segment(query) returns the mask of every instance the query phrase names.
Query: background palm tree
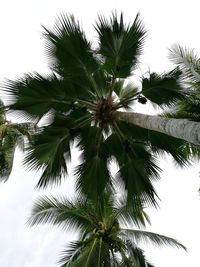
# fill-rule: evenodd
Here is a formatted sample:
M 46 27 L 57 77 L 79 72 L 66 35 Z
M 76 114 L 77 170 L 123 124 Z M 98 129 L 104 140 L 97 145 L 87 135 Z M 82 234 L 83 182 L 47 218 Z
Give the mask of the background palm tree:
M 22 150 L 24 150 L 25 144 L 25 140 L 30 141 L 32 135 L 34 130 L 34 127 L 32 123 L 14 123 L 10 121 L 7 120 L 6 115 L 6 109 L 2 101 L 0 101 L 0 180 L 2 181 L 6 181 L 9 177 L 12 170 L 13 163 L 15 150 L 17 146 Z
M 133 76 L 139 61 L 139 57 L 142 52 L 146 32 L 138 14 L 132 24 L 125 25 L 122 14 L 119 19 L 114 13 L 109 20 L 100 16 L 95 26 L 98 36 L 98 46 L 94 48 L 87 39 L 79 24 L 73 16 L 60 15 L 53 30 L 45 29 L 46 47 L 52 73 L 45 77 L 37 73 L 33 74 L 27 74 L 24 78 L 13 81 L 6 81 L 4 88 L 12 97 L 11 109 L 19 110 L 29 119 L 40 119 L 45 117 L 47 121 L 46 126 L 41 127 L 35 135 L 28 151 L 25 161 L 33 169 L 43 168 L 43 173 L 38 183 L 38 187 L 45 187 L 49 184 L 60 183 L 62 175 L 67 175 L 67 163 L 70 159 L 72 143 L 82 151 L 81 162 L 75 171 L 77 189 L 81 188 L 89 197 L 94 198 L 97 194 L 101 194 L 112 178 L 109 168 L 111 160 L 115 160 L 119 168 L 117 178 L 123 182 L 128 192 L 128 200 L 133 196 L 142 196 L 147 202 L 155 205 L 155 191 L 151 181 L 158 179 L 160 169 L 157 164 L 157 155 L 164 152 L 171 154 L 179 165 L 184 166 L 190 163 L 186 141 L 160 133 L 155 129 L 148 130 L 144 124 L 134 123 L 138 115 L 132 111 L 131 116 L 133 121 L 129 120 L 130 113 L 123 111 L 128 110 L 137 102 L 145 104 L 147 100 L 161 107 L 171 107 L 176 101 L 185 97 L 184 91 L 180 85 L 179 80 L 181 73 L 178 68 L 160 75 L 152 73 L 142 78 L 141 87 L 136 86 L 129 78 Z M 167 118 L 155 117 L 157 121 Z M 146 122 L 144 115 L 142 121 Z
M 137 246 L 140 241 L 149 242 L 158 246 L 167 245 L 185 249 L 186 248 L 175 239 L 140 229 L 150 220 L 142 207 L 141 202 L 133 201 L 131 205 L 127 205 L 127 200 L 124 193 L 122 197 L 108 189 L 103 195 L 98 202 L 94 202 L 80 195 L 75 200 L 71 201 L 65 198 L 47 197 L 39 198 L 35 203 L 28 224 L 33 225 L 48 223 L 59 226 L 66 230 L 74 231 L 76 234 L 79 233 L 77 240 L 69 243 L 66 249 L 62 253 L 59 262 L 60 266 L 65 267 L 85 266 L 108 267 L 120 266 L 133 267 L 149 267 L 154 266 L 146 260 L 143 250 Z M 132 228 L 134 224 L 134 229 Z
M 177 102 L 176 108 L 169 113 L 166 114 L 167 117 L 184 118 L 195 121 L 200 122 L 200 60 L 198 56 L 193 49 L 185 48 L 175 43 L 169 51 L 169 57 L 172 62 L 180 69 L 182 73 L 181 78 L 182 76 L 182 83 L 185 91 L 186 97 L 180 101 Z M 200 153 L 199 146 L 193 146 L 189 148 L 192 149 L 194 155 L 196 155 L 199 159 Z

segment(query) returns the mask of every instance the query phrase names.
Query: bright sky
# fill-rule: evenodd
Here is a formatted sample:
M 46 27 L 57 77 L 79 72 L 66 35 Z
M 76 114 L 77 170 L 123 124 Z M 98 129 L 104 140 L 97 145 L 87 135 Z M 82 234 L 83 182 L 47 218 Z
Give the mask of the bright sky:
M 125 20 L 129 22 L 134 20 L 135 15 L 139 11 L 148 31 L 141 69 L 141 74 L 150 67 L 151 71 L 162 72 L 172 67 L 167 58 L 168 49 L 174 42 L 195 49 L 200 56 L 199 45 L 199 14 L 198 1 L 193 0 L 187 1 L 172 0 L 164 1 L 155 0 L 151 1 L 139 0 L 132 1 L 110 0 L 102 0 L 97 2 L 88 0 L 82 1 L 75 0 L 71 1 L 61 0 L 23 0 L 13 1 L 1 1 L 0 10 L 0 31 L 1 35 L 0 50 L 0 82 L 7 78 L 13 78 L 27 72 L 36 71 L 40 73 L 48 72 L 47 63 L 44 53 L 44 40 L 41 33 L 42 29 L 41 25 L 51 27 L 56 16 L 61 12 L 72 13 L 79 18 L 89 38 L 95 40 L 95 33 L 92 27 L 98 14 L 110 15 L 112 10 L 123 11 Z M 58 229 L 53 229 L 48 226 L 40 226 L 29 229 L 25 225 L 33 200 L 40 193 L 33 191 L 39 174 L 28 172 L 21 165 L 22 155 L 17 153 L 13 171 L 9 181 L 5 184 L 0 184 L 0 235 L 1 239 L 0 246 L 0 267 L 54 267 L 58 255 L 66 242 L 73 236 Z M 162 201 L 158 211 L 150 210 L 152 225 L 149 230 L 176 238 L 188 248 L 188 253 L 175 249 L 164 248 L 160 249 L 144 245 L 143 247 L 149 260 L 157 267 L 178 267 L 199 266 L 200 208 L 200 201 L 198 193 L 199 183 L 199 165 L 187 170 L 180 170 L 173 165 L 168 157 L 162 161 L 163 172 L 161 181 L 156 184 L 157 191 Z M 71 177 L 63 184 L 62 192 L 67 192 L 68 195 L 72 194 Z M 74 166 L 76 162 L 76 153 L 74 153 Z

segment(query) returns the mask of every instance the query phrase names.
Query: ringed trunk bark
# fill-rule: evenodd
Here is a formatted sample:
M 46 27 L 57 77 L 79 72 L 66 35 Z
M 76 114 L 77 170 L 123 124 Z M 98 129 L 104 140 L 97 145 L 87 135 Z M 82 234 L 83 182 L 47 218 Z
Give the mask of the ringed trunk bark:
M 142 114 L 138 113 L 130 112 L 123 112 L 117 111 L 116 114 L 117 119 L 134 124 L 140 127 L 147 129 L 152 130 L 163 133 L 167 135 L 182 139 L 194 144 L 199 145 L 200 145 L 200 122 L 196 122 L 185 119 L 164 118 L 162 117 Z

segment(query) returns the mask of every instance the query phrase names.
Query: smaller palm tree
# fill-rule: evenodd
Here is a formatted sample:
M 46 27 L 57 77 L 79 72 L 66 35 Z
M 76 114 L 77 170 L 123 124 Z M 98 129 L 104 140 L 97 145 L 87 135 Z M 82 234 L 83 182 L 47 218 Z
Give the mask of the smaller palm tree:
M 34 130 L 34 126 L 33 123 L 14 123 L 10 121 L 7 120 L 6 115 L 6 108 L 3 103 L 4 102 L 0 101 L 0 180 L 2 181 L 6 181 L 9 177 L 12 170 L 13 163 L 15 150 L 17 146 L 23 150 L 24 150 L 25 144 L 25 140 L 30 140 Z
M 61 257 L 59 261 L 60 267 L 76 267 L 80 266 L 89 267 L 112 267 L 116 266 L 123 267 L 154 267 L 146 260 L 143 250 L 137 246 L 139 241 L 146 241 L 158 245 L 168 245 L 186 249 L 184 246 L 174 239 L 154 233 L 145 231 L 141 229 L 149 219 L 142 206 L 141 201 L 134 200 L 131 205 L 127 204 L 126 197 L 120 197 L 109 190 L 107 190 L 103 195 L 99 201 L 95 202 L 80 195 L 73 202 L 65 198 L 47 197 L 43 197 L 37 200 L 34 205 L 31 216 L 27 223 L 32 226 L 38 224 L 49 223 L 60 226 L 67 230 L 74 230 L 79 233 L 79 239 L 68 244 L 65 251 L 62 252 Z M 137 230 L 130 228 L 130 224 L 138 228 Z

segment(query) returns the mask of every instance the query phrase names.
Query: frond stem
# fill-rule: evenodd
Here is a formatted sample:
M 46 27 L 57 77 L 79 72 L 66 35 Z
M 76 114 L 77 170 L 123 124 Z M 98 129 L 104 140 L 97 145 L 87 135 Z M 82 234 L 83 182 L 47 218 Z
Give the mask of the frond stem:
M 77 99 L 78 102 L 83 104 L 87 105 L 87 107 L 93 110 L 96 109 L 96 104 L 90 102 L 90 101 L 79 99 Z
M 112 125 L 113 125 L 113 127 L 116 132 L 116 133 L 120 139 L 122 142 L 124 138 L 125 140 L 125 136 L 124 135 L 119 128 L 116 122 L 114 121 Z

